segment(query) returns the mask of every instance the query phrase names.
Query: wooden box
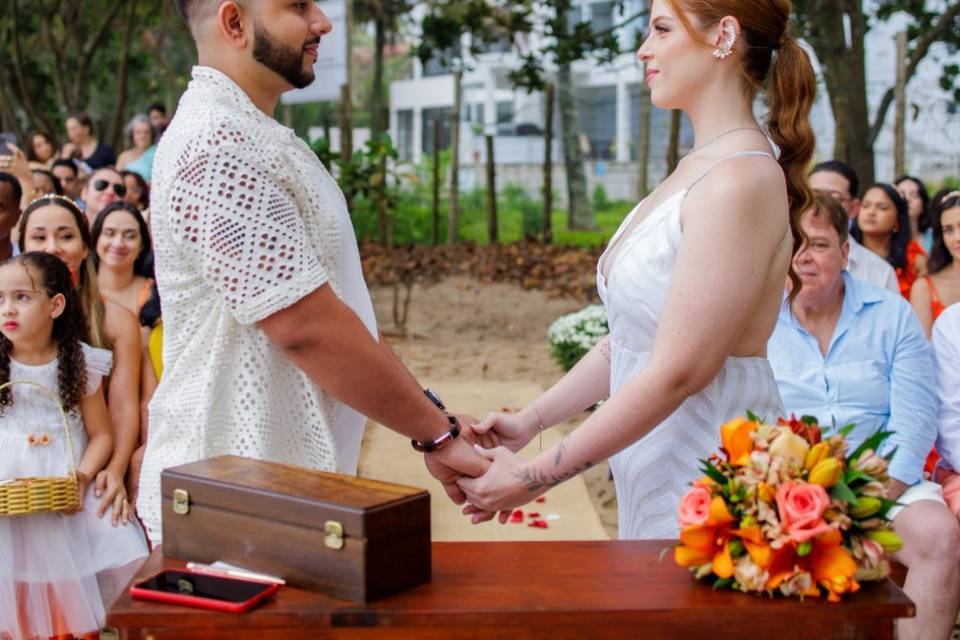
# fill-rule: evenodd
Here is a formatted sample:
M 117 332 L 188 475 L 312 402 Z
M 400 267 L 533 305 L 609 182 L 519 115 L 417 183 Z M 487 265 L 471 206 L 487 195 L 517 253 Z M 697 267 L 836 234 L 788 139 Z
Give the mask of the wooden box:
M 163 470 L 162 497 L 163 554 L 173 558 L 208 563 L 218 560 L 285 579 L 291 586 L 322 591 L 333 596 L 363 603 L 425 583 L 431 579 L 430 496 L 426 490 L 234 456 L 223 456 Z

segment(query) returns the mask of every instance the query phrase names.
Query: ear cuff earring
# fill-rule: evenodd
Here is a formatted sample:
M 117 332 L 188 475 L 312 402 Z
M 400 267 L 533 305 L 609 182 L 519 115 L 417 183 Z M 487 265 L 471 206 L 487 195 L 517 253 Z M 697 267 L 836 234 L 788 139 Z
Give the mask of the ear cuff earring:
M 729 24 L 724 27 L 723 32 L 725 36 L 725 43 L 713 51 L 712 55 L 716 58 L 720 60 L 724 59 L 733 53 L 733 46 L 736 39 L 736 31 L 732 25 Z

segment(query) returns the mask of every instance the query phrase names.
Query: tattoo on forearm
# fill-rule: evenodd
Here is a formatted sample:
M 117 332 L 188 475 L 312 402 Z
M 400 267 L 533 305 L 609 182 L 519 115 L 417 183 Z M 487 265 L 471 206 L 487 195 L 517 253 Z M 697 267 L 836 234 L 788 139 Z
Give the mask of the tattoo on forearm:
M 561 439 L 561 440 L 557 446 L 556 452 L 554 457 L 555 465 L 559 466 L 564 455 L 566 451 L 566 442 L 569 437 L 568 435 Z
M 514 477 L 526 484 L 526 487 L 529 492 L 538 492 L 544 489 L 552 488 L 577 475 L 585 471 L 593 466 L 592 462 L 586 461 L 582 466 L 574 468 L 562 474 L 549 474 L 535 468 L 524 468 L 513 473 Z

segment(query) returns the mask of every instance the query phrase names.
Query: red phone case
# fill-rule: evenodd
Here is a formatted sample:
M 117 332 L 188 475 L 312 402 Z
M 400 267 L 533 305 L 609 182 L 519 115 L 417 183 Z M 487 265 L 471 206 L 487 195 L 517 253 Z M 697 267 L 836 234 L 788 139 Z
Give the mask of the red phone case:
M 236 603 L 184 594 L 170 593 L 141 588 L 140 585 L 165 572 L 161 571 L 130 586 L 130 591 L 132 598 L 151 600 L 160 602 L 194 607 L 229 613 L 242 613 L 250 610 L 261 601 L 275 594 L 279 588 L 278 584 L 239 579 L 232 577 L 217 577 L 218 579 L 263 585 L 267 588 L 245 601 Z M 182 573 L 210 578 L 208 574 L 197 573 L 183 570 L 177 570 Z

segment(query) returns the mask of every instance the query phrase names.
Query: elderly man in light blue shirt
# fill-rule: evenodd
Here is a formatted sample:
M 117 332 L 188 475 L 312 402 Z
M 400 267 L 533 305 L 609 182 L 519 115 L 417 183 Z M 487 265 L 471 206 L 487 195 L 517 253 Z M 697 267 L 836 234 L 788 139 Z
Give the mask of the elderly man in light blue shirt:
M 905 544 L 895 557 L 909 568 L 904 589 L 917 605 L 917 616 L 898 625 L 899 638 L 949 638 L 960 604 L 960 523 L 946 507 L 940 486 L 921 477 L 924 463 L 937 435 L 937 405 L 933 355 L 920 324 L 906 301 L 900 296 L 854 278 L 845 271 L 849 248 L 846 213 L 827 193 L 817 191 L 814 208 L 801 215 L 801 225 L 808 239 L 793 261 L 803 286 L 792 304 L 784 303 L 767 351 L 787 413 L 816 416 L 822 425 L 857 425 L 848 438 L 853 448 L 881 427 L 893 432 L 880 454 L 897 448 L 890 466 L 889 495 L 900 503 L 888 513 Z

